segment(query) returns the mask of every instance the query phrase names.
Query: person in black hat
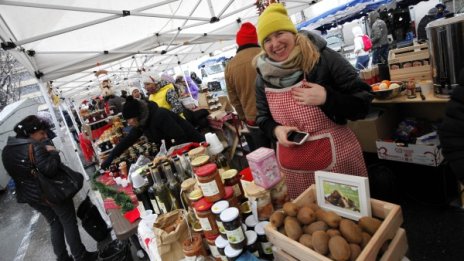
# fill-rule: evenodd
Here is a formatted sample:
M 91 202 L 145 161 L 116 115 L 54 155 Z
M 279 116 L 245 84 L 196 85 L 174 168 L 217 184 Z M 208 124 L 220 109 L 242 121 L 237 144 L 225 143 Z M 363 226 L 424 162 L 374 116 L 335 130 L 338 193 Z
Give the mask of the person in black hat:
M 135 144 L 140 136 L 145 135 L 149 141 L 154 142 L 160 145 L 164 138 L 167 147 L 174 145 L 170 140 L 175 140 L 176 144 L 180 144 L 188 142 L 201 142 L 205 140 L 203 136 L 187 121 L 174 112 L 160 107 L 154 102 L 146 102 L 142 100 L 135 100 L 132 96 L 128 96 L 122 110 L 122 114 L 128 124 L 132 127 L 129 133 L 111 152 L 107 159 L 101 165 L 102 170 L 108 168 L 112 161 L 132 145 Z
M 438 3 L 435 7 L 437 8 L 437 12 L 436 16 L 437 20 L 439 18 L 445 17 L 444 16 L 449 13 L 449 11 L 447 9 L 446 5 L 442 3 Z

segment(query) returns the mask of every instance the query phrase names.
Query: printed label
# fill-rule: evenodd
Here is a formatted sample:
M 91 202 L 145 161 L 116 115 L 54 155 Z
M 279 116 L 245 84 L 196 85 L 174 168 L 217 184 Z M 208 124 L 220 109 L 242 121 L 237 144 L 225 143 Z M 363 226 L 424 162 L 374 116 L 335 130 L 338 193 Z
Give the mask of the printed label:
M 237 198 L 241 197 L 241 193 L 242 195 L 239 184 L 235 184 L 233 187 L 235 197 L 237 197 Z
M 151 200 L 151 203 L 155 211 L 155 213 L 160 213 L 160 209 L 159 208 L 156 200 Z
M 226 231 L 222 222 L 220 221 L 218 221 L 216 220 L 217 225 L 219 230 L 221 234 L 226 234 Z
M 198 218 L 199 221 L 203 230 L 204 231 L 208 231 L 212 230 L 212 228 L 208 218 Z
M 212 256 L 218 258 L 221 256 L 217 249 L 218 248 L 214 245 L 209 245 L 209 246 L 211 253 Z
M 234 244 L 242 242 L 245 238 L 245 236 L 241 227 L 238 228 L 230 231 L 226 230 L 227 238 L 229 242 Z
M 261 246 L 263 251 L 265 254 L 269 254 L 269 255 L 273 253 L 272 250 L 272 243 L 270 242 L 261 242 Z
M 164 211 L 162 212 L 164 213 L 168 213 L 166 206 L 160 199 L 157 195 L 156 198 L 156 199 L 158 203 L 160 210 Z
M 142 202 L 140 200 L 139 203 L 137 207 L 139 211 L 139 213 L 143 213 L 145 210 L 145 209 Z
M 215 180 L 213 180 L 213 181 L 205 183 L 199 183 L 199 185 L 202 191 L 204 196 L 213 196 L 219 194 L 219 190 L 217 184 Z

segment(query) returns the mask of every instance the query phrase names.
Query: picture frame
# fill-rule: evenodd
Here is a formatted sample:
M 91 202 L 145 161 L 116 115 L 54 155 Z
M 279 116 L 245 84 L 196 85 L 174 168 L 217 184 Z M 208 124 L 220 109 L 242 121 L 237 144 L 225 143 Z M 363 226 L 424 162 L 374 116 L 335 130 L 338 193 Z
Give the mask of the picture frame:
M 341 216 L 357 221 L 364 216 L 371 216 L 370 192 L 368 179 L 367 177 L 363 177 L 324 171 L 315 171 L 316 192 L 317 202 L 320 207 L 328 211 L 333 211 Z

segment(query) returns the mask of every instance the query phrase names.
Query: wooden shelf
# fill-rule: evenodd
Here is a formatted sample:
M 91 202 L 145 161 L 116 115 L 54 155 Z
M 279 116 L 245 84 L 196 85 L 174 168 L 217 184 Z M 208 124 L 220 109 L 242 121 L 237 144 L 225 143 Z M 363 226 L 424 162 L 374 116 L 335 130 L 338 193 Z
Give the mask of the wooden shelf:
M 408 99 L 406 95 L 401 94 L 398 96 L 392 99 L 384 100 L 374 99 L 373 102 L 375 104 L 382 104 L 403 103 L 446 103 L 450 100 L 449 99 L 439 98 L 435 97 L 433 93 L 427 95 L 425 100 L 422 100 L 419 93 L 416 95 L 417 97 L 413 99 Z

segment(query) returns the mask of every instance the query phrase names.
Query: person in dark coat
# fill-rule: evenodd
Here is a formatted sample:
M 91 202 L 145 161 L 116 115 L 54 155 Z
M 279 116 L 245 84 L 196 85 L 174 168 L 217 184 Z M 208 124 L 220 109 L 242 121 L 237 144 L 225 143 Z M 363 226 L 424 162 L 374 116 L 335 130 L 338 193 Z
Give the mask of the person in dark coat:
M 464 68 L 462 68 L 459 77 L 459 86 L 455 87 L 446 108 L 445 114 L 442 125 L 440 127 L 438 132 L 443 154 L 453 172 L 461 183 L 464 184 Z
M 42 174 L 50 178 L 60 173 L 62 163 L 58 152 L 53 146 L 43 143 L 47 138 L 46 130 L 50 127 L 45 121 L 34 115 L 30 115 L 22 120 L 14 127 L 15 137 L 9 137 L 2 154 L 3 163 L 7 172 L 13 179 L 16 185 L 16 195 L 18 203 L 26 203 L 42 214 L 50 225 L 51 239 L 53 250 L 59 261 L 64 260 L 68 261 L 77 260 L 96 260 L 97 256 L 97 252 L 87 252 L 82 242 L 80 237 L 73 200 L 69 199 L 58 205 L 49 203 L 43 197 L 41 188 L 37 180 L 31 173 L 31 168 L 32 164 L 29 158 L 29 148 L 32 143 L 33 152 L 35 159 L 35 165 Z M 73 257 L 69 256 L 66 248 L 65 237 L 69 247 Z
M 418 25 L 418 31 L 417 29 L 418 35 L 418 40 L 427 40 L 426 29 L 427 24 L 436 19 L 437 13 L 438 11 L 436 7 L 432 7 L 428 12 L 428 14 L 423 17 L 420 21 Z
M 186 120 L 182 118 L 177 114 L 169 110 L 160 107 L 154 102 L 146 102 L 142 100 L 135 100 L 132 96 L 128 96 L 124 105 L 122 113 L 128 124 L 132 127 L 129 133 L 111 152 L 107 159 L 101 165 L 102 170 L 108 168 L 112 161 L 132 145 L 136 143 L 139 138 L 143 135 L 147 137 L 149 141 L 154 142 L 160 145 L 162 140 L 164 139 L 168 148 L 173 145 L 171 140 L 175 140 L 176 145 L 188 142 L 201 142 L 206 139 Z

